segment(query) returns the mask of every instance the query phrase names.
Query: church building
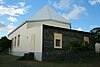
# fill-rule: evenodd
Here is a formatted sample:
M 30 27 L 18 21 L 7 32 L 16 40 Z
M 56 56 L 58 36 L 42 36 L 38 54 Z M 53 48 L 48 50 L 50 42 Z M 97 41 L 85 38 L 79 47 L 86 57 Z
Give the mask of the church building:
M 65 18 L 64 18 L 59 14 L 55 11 L 49 7 L 47 6 L 45 6 L 36 13 L 31 17 L 15 29 L 10 33 L 9 33 L 8 37 L 11 41 L 12 39 L 12 46 L 11 53 L 9 54 L 17 56 L 22 56 L 26 53 L 33 52 L 34 54 L 34 59 L 38 61 L 42 61 L 48 59 L 50 56 L 52 60 L 52 57 L 55 55 L 59 55 L 65 52 L 66 53 L 70 41 L 74 39 L 77 40 L 81 40 L 85 42 L 83 43 L 87 43 L 90 44 L 91 42 L 90 33 L 82 31 L 72 30 L 71 27 L 71 23 L 68 23 Z

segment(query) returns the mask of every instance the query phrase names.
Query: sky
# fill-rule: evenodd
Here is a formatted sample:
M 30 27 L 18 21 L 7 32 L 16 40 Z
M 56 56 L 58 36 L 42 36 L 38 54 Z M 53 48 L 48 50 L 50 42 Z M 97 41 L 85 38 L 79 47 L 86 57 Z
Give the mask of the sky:
M 57 12 L 61 15 L 66 19 L 66 22 L 71 23 L 71 28 L 75 30 L 83 31 L 88 32 L 92 29 L 96 27 L 100 27 L 100 0 L 0 0 L 0 37 L 6 36 L 13 30 L 22 23 L 29 18 L 38 11 L 46 5 L 47 5 Z

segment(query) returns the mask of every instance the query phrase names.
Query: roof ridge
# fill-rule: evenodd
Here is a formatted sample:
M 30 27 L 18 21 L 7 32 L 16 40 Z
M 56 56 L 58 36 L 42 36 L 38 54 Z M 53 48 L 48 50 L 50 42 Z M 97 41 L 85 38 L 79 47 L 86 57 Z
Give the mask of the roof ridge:
M 49 16 L 49 20 L 51 18 L 50 11 L 47 5 L 48 14 Z

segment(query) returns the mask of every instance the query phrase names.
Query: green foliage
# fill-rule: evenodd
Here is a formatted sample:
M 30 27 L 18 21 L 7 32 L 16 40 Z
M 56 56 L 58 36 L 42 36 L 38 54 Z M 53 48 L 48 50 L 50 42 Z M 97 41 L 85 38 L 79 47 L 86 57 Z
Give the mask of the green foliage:
M 70 46 L 69 44 L 70 50 L 72 52 L 77 52 L 84 51 L 88 51 L 89 49 L 88 45 L 89 46 L 88 44 L 84 44 L 84 42 L 77 40 L 73 40 L 69 42 Z
M 11 48 L 11 41 L 5 36 L 1 38 L 0 41 L 0 49 L 1 47 L 3 51 L 4 50 L 8 48 Z
M 94 28 L 90 31 L 93 35 L 94 41 L 99 42 L 100 44 L 100 27 L 96 28 Z

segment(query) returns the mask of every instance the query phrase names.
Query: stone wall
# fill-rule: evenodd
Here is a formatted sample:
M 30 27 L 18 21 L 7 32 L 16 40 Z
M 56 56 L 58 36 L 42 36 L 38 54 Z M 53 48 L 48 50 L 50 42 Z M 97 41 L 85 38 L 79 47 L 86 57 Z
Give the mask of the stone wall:
M 67 54 L 69 50 L 69 46 L 68 46 L 70 41 L 74 39 L 75 40 L 79 40 L 83 41 L 84 39 L 83 40 L 84 36 L 85 36 L 89 37 L 90 41 L 90 43 L 91 45 L 89 46 L 93 48 L 93 44 L 92 46 L 91 42 L 92 44 L 91 37 L 90 33 L 79 31 L 67 29 L 55 27 L 44 25 L 43 26 L 43 55 L 42 56 L 43 60 L 59 60 L 66 59 L 64 58 L 68 56 L 68 54 Z M 62 48 L 60 49 L 54 48 L 54 33 L 61 33 L 62 35 Z

